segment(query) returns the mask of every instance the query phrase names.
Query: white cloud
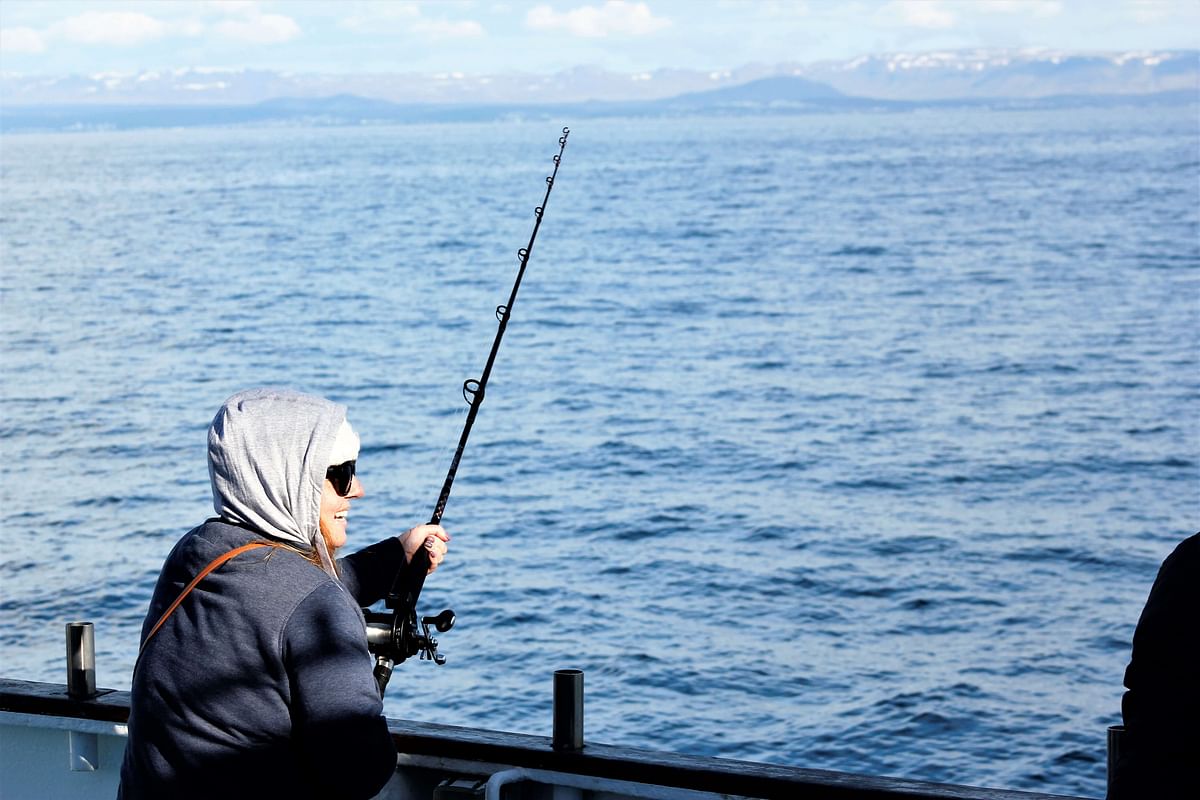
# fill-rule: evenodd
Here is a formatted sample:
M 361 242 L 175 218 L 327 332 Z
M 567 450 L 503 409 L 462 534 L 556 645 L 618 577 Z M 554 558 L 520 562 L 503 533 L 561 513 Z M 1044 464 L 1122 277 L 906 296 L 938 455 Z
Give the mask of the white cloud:
M 540 5 L 533 8 L 526 14 L 526 27 L 538 30 L 564 30 L 576 36 L 594 38 L 623 34 L 637 36 L 651 33 L 671 25 L 670 20 L 654 16 L 647 4 L 643 2 L 634 3 L 623 0 L 607 0 L 602 6 L 584 6 L 562 13 L 557 12 L 548 5 Z
M 202 22 L 192 19 L 183 19 L 171 24 L 171 30 L 175 35 L 187 37 L 198 37 L 204 34 L 205 30 L 205 26 Z
M 226 20 L 216 24 L 215 29 L 219 34 L 228 38 L 256 44 L 274 44 L 286 42 L 302 34 L 299 25 L 289 17 L 273 14 L 259 14 L 239 20 Z
M 45 53 L 49 45 L 61 46 L 63 42 L 72 44 L 129 48 L 172 37 L 198 37 L 212 31 L 242 41 L 265 43 L 287 41 L 300 33 L 299 26 L 288 17 L 259 14 L 256 3 L 232 2 L 210 2 L 205 8 L 235 17 L 210 26 L 193 16 L 162 19 L 138 12 L 120 11 L 90 11 L 53 22 L 40 31 L 25 27 L 4 29 L 2 47 L 6 53 Z
M 341 19 L 337 23 L 338 27 L 358 33 L 377 35 L 384 31 L 399 34 L 410 32 L 441 38 L 472 38 L 484 36 L 486 32 L 480 23 L 472 20 L 451 20 L 443 18 L 423 18 L 420 6 L 414 2 L 393 2 L 364 9 L 368 13 L 360 13 Z
M 437 37 L 454 38 L 470 38 L 483 36 L 485 32 L 481 24 L 477 22 L 468 20 L 460 21 L 452 21 L 440 19 L 422 19 L 412 24 L 412 31 Z
M 45 49 L 45 43 L 37 31 L 27 27 L 0 28 L 0 51 L 11 53 L 42 53 Z
M 770 2 L 761 2 L 756 5 L 758 11 L 766 17 L 784 20 L 807 17 L 812 13 L 807 3 L 800 0 L 770 0 Z M 736 10 L 745 10 L 746 6 L 744 2 L 730 4 Z
M 975 7 L 981 11 L 990 13 L 1013 14 L 1022 13 L 1037 17 L 1050 17 L 1060 15 L 1063 9 L 1062 3 L 1057 0 L 984 0 Z
M 204 4 L 205 8 L 221 15 L 234 16 L 256 17 L 260 15 L 259 4 L 253 0 L 208 0 Z
M 52 26 L 52 32 L 72 42 L 83 44 L 130 46 L 161 38 L 168 34 L 168 26 L 159 20 L 144 14 L 132 12 L 88 12 L 66 19 Z
M 996 13 L 1016 13 L 1024 9 L 1029 7 L 1029 3 L 1018 0 L 983 0 L 976 5 L 981 11 Z
M 881 8 L 880 13 L 886 16 L 894 17 L 907 26 L 930 29 L 948 29 L 954 27 L 957 21 L 955 15 L 932 0 L 928 2 L 918 2 L 914 0 L 894 0 Z
M 392 2 L 382 5 L 376 5 L 364 10 L 368 13 L 360 13 L 338 20 L 337 27 L 363 33 L 377 33 L 395 28 L 399 24 L 409 23 L 421 17 L 420 7 L 414 2 Z
M 1132 9 L 1132 15 L 1139 24 L 1152 24 L 1160 22 L 1167 18 L 1172 9 L 1170 5 L 1159 0 L 1135 0 Z

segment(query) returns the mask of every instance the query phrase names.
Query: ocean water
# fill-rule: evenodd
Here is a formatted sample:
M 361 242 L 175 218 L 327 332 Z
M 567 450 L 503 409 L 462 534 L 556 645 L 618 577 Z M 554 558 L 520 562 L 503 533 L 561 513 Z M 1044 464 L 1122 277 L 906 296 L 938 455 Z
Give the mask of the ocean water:
M 553 669 L 586 671 L 588 740 L 845 771 L 1102 797 L 1106 725 L 1116 723 L 1132 631 L 1161 559 L 1200 525 L 1200 130 L 1195 107 L 1048 110 L 953 109 L 736 118 L 587 120 L 573 130 L 506 339 L 443 521 L 454 537 L 449 561 L 426 585 L 422 609 L 455 608 L 460 624 L 441 638 L 446 667 L 409 661 L 394 676 L 385 705 L 390 716 L 549 735 Z M 225 396 L 252 385 L 291 385 L 345 402 L 366 446 L 359 463 L 368 496 L 355 503 L 350 543 L 361 546 L 428 519 L 465 415 L 459 384 L 479 375 L 557 149 L 558 123 L 523 122 L 402 127 L 196 129 L 0 137 L 0 506 L 0 662 L 7 677 L 62 681 L 64 622 L 85 618 L 96 623 L 99 684 L 127 689 L 141 622 L 161 560 L 179 536 L 211 513 L 204 449 L 206 425 Z

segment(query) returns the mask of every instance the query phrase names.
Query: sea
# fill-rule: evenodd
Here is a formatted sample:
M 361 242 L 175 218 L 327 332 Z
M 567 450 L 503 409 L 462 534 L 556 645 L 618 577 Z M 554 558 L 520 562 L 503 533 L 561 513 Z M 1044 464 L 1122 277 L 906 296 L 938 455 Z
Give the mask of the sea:
M 206 427 L 224 398 L 248 386 L 291 386 L 344 402 L 364 444 L 359 466 L 366 493 L 352 508 L 351 549 L 428 520 L 466 416 L 462 381 L 479 378 L 542 201 L 543 219 L 443 521 L 453 537 L 448 561 L 425 583 L 422 614 L 453 607 L 459 624 L 440 637 L 445 666 L 412 660 L 399 667 L 385 698 L 389 716 L 549 736 L 554 670 L 584 670 L 586 741 L 875 775 L 1103 797 L 1107 725 L 1117 724 L 1132 633 L 1161 561 L 1200 526 L 1200 116 L 1194 103 L 1158 106 L 932 107 L 903 110 L 349 126 L 295 125 L 3 134 L 0 138 L 0 509 L 0 661 L 5 677 L 63 682 L 65 622 L 95 623 L 100 686 L 127 689 L 155 576 L 175 540 L 213 513 L 205 457 Z M 544 195 L 563 126 L 571 131 L 552 194 Z

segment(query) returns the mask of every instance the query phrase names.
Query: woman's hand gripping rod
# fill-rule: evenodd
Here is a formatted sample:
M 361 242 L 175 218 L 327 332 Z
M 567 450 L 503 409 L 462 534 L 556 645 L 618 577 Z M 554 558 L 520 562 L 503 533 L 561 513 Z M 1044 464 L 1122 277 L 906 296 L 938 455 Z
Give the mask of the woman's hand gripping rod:
M 455 622 L 454 612 L 448 609 L 435 616 L 417 618 L 416 607 L 430 564 L 428 552 L 423 546 L 417 550 L 409 561 L 398 571 L 385 602 L 390 613 L 364 610 L 367 624 L 369 650 L 376 656 L 375 677 L 382 697 L 395 666 L 416 654 L 439 665 L 444 664 L 446 658 L 438 652 L 438 642 L 429 632 L 430 625 L 440 632 L 448 631 Z M 560 151 L 553 157 L 554 167 L 552 174 L 546 178 L 546 188 L 543 203 L 535 209 L 535 222 L 528 244 L 518 252 L 520 267 L 507 303 L 495 308 L 499 326 L 481 378 L 464 381 L 462 394 L 470 407 L 458 444 L 430 521 L 431 525 L 440 523 L 458 467 L 479 408 L 484 398 L 487 384 L 522 281 L 566 145 L 569 129 L 564 127 L 559 139 Z

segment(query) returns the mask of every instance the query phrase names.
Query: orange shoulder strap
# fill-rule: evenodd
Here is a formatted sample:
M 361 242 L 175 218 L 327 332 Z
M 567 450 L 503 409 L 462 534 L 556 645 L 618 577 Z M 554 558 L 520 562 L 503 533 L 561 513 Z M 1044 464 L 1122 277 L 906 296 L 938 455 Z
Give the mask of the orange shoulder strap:
M 161 616 L 149 633 L 139 649 L 139 655 L 149 641 L 188 595 L 199 583 L 207 575 L 228 561 L 240 554 L 256 548 L 267 547 L 279 547 L 280 545 L 263 542 L 252 542 L 229 551 L 219 556 L 207 565 L 183 590 Z

